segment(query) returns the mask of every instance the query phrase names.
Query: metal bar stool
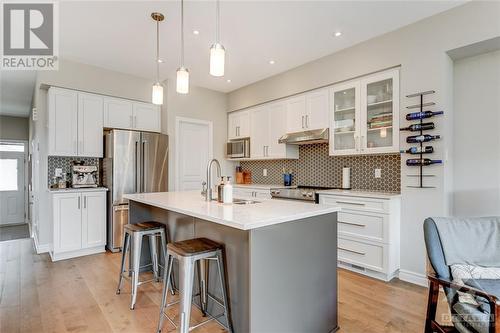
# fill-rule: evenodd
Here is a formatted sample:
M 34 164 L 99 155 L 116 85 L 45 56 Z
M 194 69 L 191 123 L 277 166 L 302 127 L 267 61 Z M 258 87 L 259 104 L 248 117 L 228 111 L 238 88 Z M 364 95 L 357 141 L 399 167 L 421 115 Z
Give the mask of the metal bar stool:
M 161 250 L 166 262 L 167 254 L 166 248 L 167 238 L 165 227 L 163 224 L 156 222 L 144 222 L 136 224 L 128 224 L 124 226 L 124 233 L 122 249 L 121 267 L 118 285 L 116 293 L 120 294 L 123 281 L 124 278 L 128 279 L 131 274 L 131 302 L 130 309 L 134 310 L 137 296 L 137 290 L 140 285 L 150 282 L 160 280 L 159 271 L 159 267 L 166 268 L 158 264 L 158 256 L 157 239 L 160 238 L 161 242 Z M 142 240 L 145 235 L 149 237 L 150 254 L 152 262 L 144 266 L 140 266 L 140 261 L 142 246 Z M 148 266 L 152 266 L 154 278 L 146 281 L 139 281 L 140 269 Z M 130 250 L 129 265 L 129 269 L 125 268 L 126 255 L 128 250 Z M 171 289 L 171 293 L 174 294 L 173 281 L 168 280 Z
M 167 244 L 168 267 L 164 274 L 162 301 L 160 308 L 159 322 L 157 332 L 161 333 L 163 324 L 166 317 L 175 328 L 179 328 L 168 315 L 164 312 L 167 307 L 175 304 L 180 303 L 180 333 L 188 333 L 189 331 L 216 319 L 225 316 L 227 324 L 226 328 L 229 333 L 233 333 L 233 329 L 229 311 L 229 307 L 224 270 L 224 258 L 222 250 L 222 245 L 206 238 L 196 238 Z M 200 293 L 195 295 L 200 297 L 201 310 L 204 316 L 208 316 L 208 319 L 192 327 L 189 326 L 190 319 L 190 315 L 193 293 L 194 268 L 195 263 L 198 270 L 199 284 Z M 179 301 L 167 303 L 167 288 L 169 284 L 174 259 L 179 260 L 179 278 L 180 288 L 182 295 Z M 208 270 L 210 261 L 216 261 L 223 301 L 220 301 L 208 293 L 207 288 Z M 214 316 L 207 314 L 207 300 L 209 297 L 223 308 L 223 312 L 221 314 Z

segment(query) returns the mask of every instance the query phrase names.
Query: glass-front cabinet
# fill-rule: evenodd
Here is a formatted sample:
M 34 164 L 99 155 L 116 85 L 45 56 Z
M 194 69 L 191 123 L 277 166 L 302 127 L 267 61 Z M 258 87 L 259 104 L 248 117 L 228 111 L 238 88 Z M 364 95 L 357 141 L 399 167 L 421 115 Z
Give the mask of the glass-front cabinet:
M 330 155 L 345 155 L 391 153 L 399 152 L 399 70 L 390 70 L 332 87 L 331 92 L 333 102 L 330 129 Z
M 359 119 L 360 109 L 360 87 L 359 82 L 354 82 L 348 84 L 340 85 L 333 87 L 331 92 L 333 107 L 330 129 L 330 155 L 347 155 L 356 154 L 359 149 L 359 139 L 360 123 Z

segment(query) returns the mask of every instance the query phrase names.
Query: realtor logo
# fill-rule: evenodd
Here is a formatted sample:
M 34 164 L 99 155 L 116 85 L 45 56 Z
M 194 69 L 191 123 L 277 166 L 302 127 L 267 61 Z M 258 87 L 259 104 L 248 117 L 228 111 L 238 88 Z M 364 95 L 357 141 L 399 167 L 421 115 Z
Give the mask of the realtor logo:
M 4 3 L 2 5 L 3 31 L 3 48 L 1 65 L 1 69 L 20 70 L 48 70 L 57 69 L 57 52 L 56 16 L 57 12 L 56 3 L 22 3 L 18 2 L 12 3 Z

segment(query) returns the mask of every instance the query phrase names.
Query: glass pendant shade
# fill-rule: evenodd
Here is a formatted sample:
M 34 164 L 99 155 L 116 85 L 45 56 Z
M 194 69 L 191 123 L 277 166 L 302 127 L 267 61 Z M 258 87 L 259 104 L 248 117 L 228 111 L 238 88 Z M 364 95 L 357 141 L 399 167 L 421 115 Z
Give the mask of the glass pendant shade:
M 189 91 L 189 72 L 186 68 L 182 67 L 180 67 L 177 71 L 176 92 L 182 94 L 187 94 Z
M 162 105 L 163 103 L 163 86 L 158 82 L 154 84 L 152 88 L 152 103 L 156 105 Z
M 210 74 L 213 76 L 219 77 L 224 76 L 225 56 L 225 50 L 223 46 L 219 43 L 214 43 L 210 49 Z

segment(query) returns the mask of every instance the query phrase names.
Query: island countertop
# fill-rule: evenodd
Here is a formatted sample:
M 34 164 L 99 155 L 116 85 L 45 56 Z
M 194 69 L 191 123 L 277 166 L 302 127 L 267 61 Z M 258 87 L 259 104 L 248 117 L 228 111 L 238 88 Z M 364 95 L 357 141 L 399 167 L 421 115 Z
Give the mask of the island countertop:
M 281 223 L 289 222 L 302 219 L 340 211 L 340 207 L 317 204 L 313 204 L 308 202 L 267 199 L 258 199 L 256 204 L 224 204 L 214 201 L 208 202 L 204 200 L 199 191 L 187 191 L 183 192 L 166 192 L 127 194 L 123 198 L 168 210 L 235 228 L 242 230 L 249 230 Z

